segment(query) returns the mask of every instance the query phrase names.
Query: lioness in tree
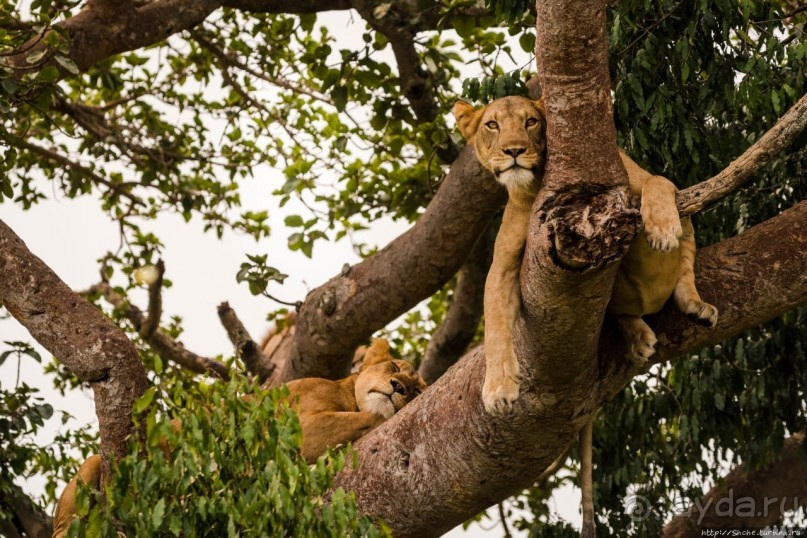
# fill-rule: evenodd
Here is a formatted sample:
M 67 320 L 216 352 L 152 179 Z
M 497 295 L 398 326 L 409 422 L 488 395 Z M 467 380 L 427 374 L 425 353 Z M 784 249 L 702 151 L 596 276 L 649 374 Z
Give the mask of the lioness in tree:
M 298 412 L 302 433 L 302 454 L 307 463 L 312 463 L 329 449 L 357 440 L 391 417 L 426 388 L 426 384 L 409 362 L 394 359 L 389 350 L 389 343 L 384 339 L 377 339 L 367 350 L 359 373 L 337 381 L 318 378 L 306 378 L 293 381 L 286 384 L 290 394 L 289 399 L 293 409 Z M 54 538 L 61 538 L 65 536 L 77 512 L 75 496 L 78 480 L 95 488 L 100 488 L 101 472 L 101 455 L 92 455 L 83 463 L 77 474 L 65 488 L 59 500 L 54 517 Z M 181 428 L 181 421 L 175 419 L 171 425 L 177 429 Z M 170 453 L 170 447 L 164 445 L 165 452 Z
M 493 261 L 486 283 L 484 299 L 486 368 L 482 397 L 486 410 L 492 414 L 508 409 L 519 395 L 519 367 L 513 347 L 511 334 L 520 306 L 519 276 L 532 206 L 543 176 L 546 150 L 545 132 L 546 124 L 542 100 L 534 101 L 521 97 L 504 97 L 478 109 L 462 101 L 455 103 L 454 112 L 460 131 L 474 147 L 478 159 L 508 191 L 509 198 L 495 244 Z M 679 219 L 675 198 L 677 188 L 665 177 L 650 175 L 620 150 L 620 156 L 627 171 L 632 195 L 640 197 L 643 229 L 632 242 L 620 265 L 607 311 L 616 319 L 629 345 L 628 357 L 640 366 L 655 352 L 656 336 L 640 316 L 659 311 L 670 296 L 688 317 L 705 326 L 713 327 L 717 320 L 717 309 L 701 300 L 694 283 L 695 239 L 690 219 Z

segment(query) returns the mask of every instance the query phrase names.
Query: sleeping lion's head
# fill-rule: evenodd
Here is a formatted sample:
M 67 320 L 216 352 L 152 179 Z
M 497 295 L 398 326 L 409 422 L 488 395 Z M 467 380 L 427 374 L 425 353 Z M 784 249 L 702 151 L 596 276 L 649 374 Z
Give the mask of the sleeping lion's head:
M 360 411 L 373 413 L 382 416 L 387 419 L 417 396 L 426 388 L 426 384 L 409 362 L 401 360 L 395 360 L 389 352 L 389 343 L 383 339 L 376 339 L 367 351 L 360 371 L 356 380 L 355 393 L 357 404 Z
M 464 137 L 474 145 L 477 157 L 483 166 L 493 172 L 497 180 L 510 190 L 514 189 L 532 191 L 538 189 L 535 181 L 543 175 L 546 149 L 545 136 L 546 125 L 544 108 L 542 100 L 534 101 L 523 97 L 511 96 L 498 99 L 481 108 L 475 108 L 461 100 L 456 103 L 453 110 L 459 127 Z

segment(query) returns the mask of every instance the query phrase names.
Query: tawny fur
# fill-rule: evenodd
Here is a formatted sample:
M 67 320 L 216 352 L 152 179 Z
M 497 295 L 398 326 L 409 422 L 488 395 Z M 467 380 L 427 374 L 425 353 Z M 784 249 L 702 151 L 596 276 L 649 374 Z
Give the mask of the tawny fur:
M 288 383 L 291 404 L 299 416 L 303 439 L 302 453 L 307 463 L 312 463 L 329 449 L 355 441 L 381 424 L 412 400 L 426 388 L 426 384 L 409 362 L 395 359 L 390 353 L 388 341 L 378 338 L 367 350 L 359 373 L 338 381 L 316 378 L 305 378 Z M 93 455 L 83 463 L 77 474 L 65 488 L 59 500 L 54 517 L 54 538 L 61 538 L 65 536 L 77 512 L 75 497 L 78 481 L 100 489 L 101 471 L 101 456 Z M 170 454 L 170 447 L 163 442 L 163 450 L 167 458 Z M 176 429 L 181 428 L 181 422 L 175 418 L 171 425 Z
M 546 149 L 545 136 L 545 114 L 542 102 L 518 97 L 505 97 L 477 110 L 465 102 L 455 103 L 454 112 L 459 127 L 466 139 L 473 144 L 478 160 L 507 188 L 509 197 L 495 245 L 492 265 L 486 283 L 484 304 L 485 324 L 486 372 L 482 395 L 484 406 L 489 413 L 499 413 L 509 408 L 519 395 L 519 368 L 512 341 L 512 330 L 521 305 L 519 278 L 532 205 L 543 176 Z M 675 199 L 677 188 L 667 178 L 649 174 L 620 150 L 620 157 L 627 171 L 631 193 L 641 199 L 642 232 L 634 239 L 618 270 L 608 312 L 615 317 L 629 345 L 628 357 L 638 366 L 643 366 L 655 350 L 656 336 L 641 316 L 659 311 L 671 296 L 679 309 L 696 322 L 711 327 L 717 323 L 717 309 L 701 300 L 694 283 L 695 238 L 690 219 L 680 220 Z M 595 533 L 592 475 L 592 437 L 593 425 L 590 421 L 580 433 L 581 467 L 581 487 L 583 494 L 583 536 L 593 537 Z
M 512 330 L 521 304 L 519 277 L 532 205 L 543 175 L 546 148 L 545 135 L 545 114 L 542 102 L 519 97 L 504 97 L 478 109 L 462 101 L 455 103 L 454 112 L 459 127 L 466 139 L 473 144 L 478 160 L 507 188 L 509 197 L 495 245 L 492 265 L 486 282 L 484 308 L 485 319 L 486 373 L 482 396 L 487 412 L 498 413 L 509 408 L 519 395 L 519 368 L 512 342 Z M 680 220 L 675 201 L 676 187 L 666 178 L 649 174 L 620 150 L 620 157 L 627 171 L 632 194 L 640 198 L 643 227 L 620 264 L 608 310 L 618 321 L 629 345 L 629 359 L 641 367 L 655 350 L 656 337 L 640 316 L 659 311 L 671 296 L 687 316 L 704 325 L 713 326 L 717 320 L 717 309 L 700 299 L 694 283 L 694 232 L 689 219 Z M 529 172 L 532 181 L 524 180 Z

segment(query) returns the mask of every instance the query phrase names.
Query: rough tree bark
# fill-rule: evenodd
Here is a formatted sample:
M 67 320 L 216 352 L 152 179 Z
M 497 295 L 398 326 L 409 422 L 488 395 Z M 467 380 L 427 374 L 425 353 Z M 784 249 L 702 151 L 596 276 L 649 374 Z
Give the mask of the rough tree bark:
M 437 536 L 484 509 L 533 485 L 541 473 L 574 441 L 584 421 L 585 407 L 598 407 L 614 397 L 638 373 L 624 356 L 624 346 L 616 328 L 607 324 L 600 341 L 602 371 L 587 396 L 547 393 L 528 392 L 510 415 L 498 418 L 485 414 L 481 401 L 481 388 L 484 377 L 484 347 L 475 348 L 424 393 L 381 426 L 355 444 L 361 466 L 340 476 L 339 483 L 355 492 L 361 511 L 383 517 L 396 536 Z M 807 303 L 807 201 L 727 241 L 699 250 L 696 262 L 698 284 L 703 297 L 722 312 L 717 326 L 712 330 L 696 327 L 669 304 L 650 324 L 661 337 L 659 355 L 665 360 L 691 353 L 779 316 L 796 305 Z M 535 328 L 549 342 L 554 332 L 554 325 Z M 581 403 L 578 410 L 566 401 L 567 396 Z
M 484 412 L 481 400 L 484 350 L 479 346 L 420 398 L 356 445 L 361 466 L 341 473 L 336 483 L 355 493 L 361 511 L 383 518 L 397 536 L 436 536 L 483 509 L 527 486 L 563 452 L 598 404 L 591 397 L 598 373 L 596 354 L 598 338 L 618 260 L 637 231 L 637 213 L 627 207 L 627 178 L 618 156 L 610 101 L 605 28 L 605 2 L 573 1 L 538 4 L 538 64 L 547 112 L 548 159 L 542 194 L 536 200 L 521 277 L 524 307 L 513 337 L 522 372 L 521 393 L 511 412 L 497 417 Z
M 109 459 L 126 455 L 129 436 L 137 433 L 131 417 L 132 404 L 148 387 L 145 371 L 134 345 L 116 325 L 93 305 L 74 292 L 38 258 L 29 251 L 23 241 L 0 219 L 0 302 L 31 333 L 32 337 L 56 357 L 78 378 L 89 383 L 94 393 L 96 413 L 99 421 L 101 454 L 104 458 L 104 473 L 108 470 Z
M 672 519 L 664 528 L 663 538 L 693 538 L 703 536 L 701 529 L 706 528 L 718 529 L 735 528 L 761 528 L 777 523 L 785 511 L 796 509 L 807 502 L 807 459 L 803 450 L 804 433 L 798 433 L 785 440 L 781 453 L 775 461 L 760 469 L 748 470 L 743 464 L 734 469 L 693 506 Z M 753 505 L 746 503 L 744 499 L 753 499 Z
M 491 262 L 493 246 L 497 228 L 491 225 L 479 239 L 467 261 L 458 272 L 456 285 L 443 322 L 432 335 L 419 368 L 419 373 L 428 384 L 433 383 L 464 354 L 473 339 L 482 317 L 485 282 Z

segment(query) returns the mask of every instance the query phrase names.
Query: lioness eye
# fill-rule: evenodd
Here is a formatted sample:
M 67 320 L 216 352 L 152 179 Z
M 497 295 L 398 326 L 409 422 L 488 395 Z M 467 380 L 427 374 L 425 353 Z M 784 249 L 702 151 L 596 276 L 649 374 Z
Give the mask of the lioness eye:
M 498 124 L 494 121 L 490 121 L 485 124 L 488 129 L 494 130 L 498 129 Z
M 539 121 L 535 118 L 528 118 L 526 121 L 526 127 L 531 127 L 537 124 L 538 122 Z

